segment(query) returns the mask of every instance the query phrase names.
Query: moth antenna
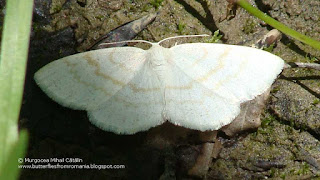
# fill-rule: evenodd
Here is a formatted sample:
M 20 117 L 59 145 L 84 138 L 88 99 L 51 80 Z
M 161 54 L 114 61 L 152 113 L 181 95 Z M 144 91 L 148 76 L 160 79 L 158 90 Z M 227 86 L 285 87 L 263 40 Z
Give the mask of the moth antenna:
M 97 46 L 102 47 L 109 47 L 110 45 L 114 45 L 126 43 L 146 43 L 151 45 L 152 43 L 148 41 L 144 40 L 126 40 L 128 41 L 124 41 L 114 42 L 102 43 L 99 45 Z
M 206 34 L 202 34 L 200 35 L 184 35 L 169 37 L 164 39 L 158 42 L 158 44 L 160 44 L 164 42 L 165 41 L 167 41 L 173 39 L 180 38 L 195 37 L 207 37 L 211 35 Z

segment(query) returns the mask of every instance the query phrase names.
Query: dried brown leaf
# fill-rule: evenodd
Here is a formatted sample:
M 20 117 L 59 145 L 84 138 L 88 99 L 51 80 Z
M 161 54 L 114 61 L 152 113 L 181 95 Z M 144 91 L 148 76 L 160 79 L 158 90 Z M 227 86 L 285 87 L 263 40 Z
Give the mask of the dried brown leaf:
M 243 131 L 249 130 L 250 129 L 254 129 L 260 127 L 261 123 L 260 117 L 263 110 L 265 106 L 266 101 L 270 93 L 270 89 L 269 88 L 266 92 L 258 96 L 254 99 L 247 102 L 241 104 L 241 109 L 240 114 L 228 125 L 220 129 L 224 132 L 229 136 L 233 136 Z

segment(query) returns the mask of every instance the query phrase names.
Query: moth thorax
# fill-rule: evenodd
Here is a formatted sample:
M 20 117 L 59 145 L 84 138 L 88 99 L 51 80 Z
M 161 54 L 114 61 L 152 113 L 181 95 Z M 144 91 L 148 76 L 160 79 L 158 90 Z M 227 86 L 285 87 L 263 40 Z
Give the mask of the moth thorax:
M 153 45 L 148 51 L 148 59 L 152 68 L 156 69 L 161 68 L 163 67 L 161 66 L 167 66 L 169 57 L 170 57 L 170 50 L 167 48 L 165 48 L 157 44 L 153 44 Z

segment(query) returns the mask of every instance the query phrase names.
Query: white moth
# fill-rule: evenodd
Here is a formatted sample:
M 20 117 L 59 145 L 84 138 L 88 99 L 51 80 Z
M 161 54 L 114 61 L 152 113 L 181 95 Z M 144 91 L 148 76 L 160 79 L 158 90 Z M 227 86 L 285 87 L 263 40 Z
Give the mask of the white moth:
M 250 100 L 261 94 L 268 89 L 281 71 L 285 62 L 279 57 L 265 51 L 248 47 L 210 43 L 190 43 L 178 45 L 166 49 L 159 44 L 168 38 L 156 43 L 147 42 L 153 46 L 146 51 L 135 47 L 118 47 L 102 49 L 72 55 L 55 61 L 40 69 L 34 76 L 35 81 L 48 96 L 63 106 L 78 110 L 86 110 L 90 121 L 97 126 L 104 130 L 120 134 L 133 134 L 140 131 L 144 131 L 168 121 L 174 124 L 201 131 L 216 130 L 229 123 L 240 113 L 240 103 Z

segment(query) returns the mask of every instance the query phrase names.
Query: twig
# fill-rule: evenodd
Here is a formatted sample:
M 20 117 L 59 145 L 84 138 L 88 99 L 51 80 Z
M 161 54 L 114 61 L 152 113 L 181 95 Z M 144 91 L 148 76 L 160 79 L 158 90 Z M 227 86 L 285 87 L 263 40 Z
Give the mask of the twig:
M 320 71 L 320 64 L 314 63 L 297 63 L 291 62 L 287 64 L 285 64 L 284 69 L 293 68 L 308 68 L 318 70 Z

